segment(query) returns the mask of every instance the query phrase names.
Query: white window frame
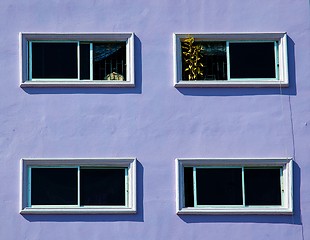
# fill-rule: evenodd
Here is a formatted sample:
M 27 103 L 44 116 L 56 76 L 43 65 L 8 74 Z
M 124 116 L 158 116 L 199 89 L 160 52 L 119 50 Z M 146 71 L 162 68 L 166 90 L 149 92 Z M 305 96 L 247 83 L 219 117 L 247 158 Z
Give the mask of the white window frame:
M 174 42 L 173 40 L 174 68 L 174 86 L 177 87 L 289 87 L 288 67 L 287 46 L 287 34 L 282 32 L 276 33 L 173 33 Z M 278 42 L 277 47 L 275 47 L 276 65 L 276 78 L 268 79 L 269 78 L 261 79 L 252 78 L 238 79 L 230 79 L 229 74 L 229 49 L 227 52 L 227 70 L 228 80 L 182 80 L 182 55 L 181 42 L 190 35 L 190 36 L 194 37 L 195 41 L 225 41 L 228 49 L 228 42 Z
M 23 87 L 135 87 L 134 44 L 134 33 L 20 33 L 20 86 Z M 30 43 L 35 41 L 48 42 L 76 42 L 78 43 L 83 41 L 90 42 L 112 42 L 119 41 L 126 42 L 126 81 L 108 80 L 90 80 L 68 79 L 29 79 L 29 59 L 29 49 Z M 78 52 L 79 46 L 77 50 Z
M 216 158 L 176 158 L 176 213 L 179 214 L 293 214 L 293 162 L 292 158 Z M 185 206 L 184 177 L 184 167 L 217 167 L 221 168 L 234 167 L 252 167 L 263 168 L 282 167 L 281 185 L 282 192 L 281 195 L 281 206 L 231 206 L 227 205 L 215 206 L 206 206 L 186 207 Z
M 136 213 L 136 158 L 39 158 L 23 158 L 21 161 L 21 206 L 20 213 L 23 214 L 132 214 Z M 74 205 L 70 206 L 46 205 L 40 205 L 30 206 L 30 172 L 31 167 L 59 167 L 57 168 L 66 167 L 84 167 L 103 168 L 105 167 L 110 168 L 116 168 L 123 167 L 128 169 L 126 172 L 127 176 L 123 176 L 128 180 L 125 182 L 126 194 L 125 206 L 84 206 Z

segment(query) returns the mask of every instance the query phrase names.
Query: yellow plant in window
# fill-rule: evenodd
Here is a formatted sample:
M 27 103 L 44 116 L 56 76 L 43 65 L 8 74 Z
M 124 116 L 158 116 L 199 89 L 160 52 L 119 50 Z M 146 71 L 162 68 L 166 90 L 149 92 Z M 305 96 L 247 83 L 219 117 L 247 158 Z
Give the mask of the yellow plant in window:
M 195 40 L 192 36 L 188 36 L 184 41 L 184 45 L 181 47 L 184 49 L 183 54 L 184 60 L 186 64 L 185 72 L 188 72 L 188 80 L 197 80 L 198 76 L 203 76 L 203 72 L 201 68 L 201 67 L 205 66 L 201 63 L 201 57 L 203 56 L 202 52 L 203 48 L 201 44 L 195 44 Z

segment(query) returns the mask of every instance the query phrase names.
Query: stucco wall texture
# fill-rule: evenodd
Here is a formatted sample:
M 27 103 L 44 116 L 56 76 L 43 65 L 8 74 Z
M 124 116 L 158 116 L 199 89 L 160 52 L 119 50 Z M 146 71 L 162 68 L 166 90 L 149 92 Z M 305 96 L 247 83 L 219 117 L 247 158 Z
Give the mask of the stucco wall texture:
M 7 240 L 63 240 L 67 239 L 150 240 L 216 239 L 221 240 L 261 240 L 265 239 L 298 240 L 310 239 L 310 49 L 310 12 L 308 0 L 229 0 L 104 0 L 50 0 L 46 1 L 30 0 L 0 0 L 0 7 L 0 177 L 0 239 Z M 292 157 L 294 161 L 294 215 L 192 215 L 184 216 L 176 214 L 175 161 L 176 157 L 235 158 Z M 20 215 L 20 158 L 37 158 L 52 157 L 136 157 L 138 161 L 137 178 L 138 213 L 129 215 Z M 135 32 L 135 64 L 136 88 L 20 88 L 19 32 Z M 288 38 L 289 75 L 290 87 L 284 88 L 174 88 L 173 83 L 173 32 L 214 32 L 218 33 L 235 32 L 287 32 Z

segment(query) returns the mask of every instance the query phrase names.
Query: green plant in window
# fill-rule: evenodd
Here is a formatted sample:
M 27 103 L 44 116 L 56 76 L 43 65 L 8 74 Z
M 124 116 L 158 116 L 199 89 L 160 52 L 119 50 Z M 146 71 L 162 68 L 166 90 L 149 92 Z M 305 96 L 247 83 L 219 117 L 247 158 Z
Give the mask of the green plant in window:
M 197 80 L 199 76 L 203 76 L 203 72 L 201 68 L 201 67 L 205 66 L 201 63 L 201 57 L 203 56 L 202 52 L 203 48 L 203 46 L 195 43 L 195 39 L 191 36 L 188 36 L 185 40 L 184 38 L 184 43 L 182 47 L 184 49 L 183 54 L 183 58 L 185 62 L 186 66 L 185 67 L 185 72 L 188 72 L 188 80 Z

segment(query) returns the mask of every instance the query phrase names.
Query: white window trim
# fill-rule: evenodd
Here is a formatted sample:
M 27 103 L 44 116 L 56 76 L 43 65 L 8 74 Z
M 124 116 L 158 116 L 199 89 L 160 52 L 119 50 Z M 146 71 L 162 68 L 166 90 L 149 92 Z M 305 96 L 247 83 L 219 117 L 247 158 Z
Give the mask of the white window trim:
M 174 86 L 177 87 L 288 87 L 289 85 L 288 69 L 287 46 L 287 34 L 282 32 L 276 33 L 174 33 L 173 36 L 174 40 L 173 43 L 174 65 Z M 197 41 L 259 41 L 278 41 L 278 59 L 279 63 L 278 72 L 278 80 L 266 79 L 257 80 L 253 79 L 235 80 L 210 80 L 188 81 L 182 80 L 182 56 L 181 43 L 182 39 L 187 38 L 189 34 Z
M 23 158 L 21 161 L 21 183 L 20 194 L 21 198 L 20 203 L 20 213 L 23 214 L 132 214 L 136 213 L 136 158 Z M 81 207 L 77 206 L 40 206 L 28 207 L 28 169 L 33 166 L 46 167 L 60 167 L 80 166 L 103 167 L 124 167 L 128 168 L 128 193 L 126 201 L 126 206 L 85 206 Z
M 134 58 L 134 33 L 42 33 L 37 32 L 37 33 L 19 33 L 20 43 L 20 86 L 23 87 L 135 87 L 135 76 L 134 69 L 135 71 Z M 126 60 L 127 66 L 126 73 L 127 71 L 126 81 L 106 80 L 68 80 L 64 79 L 50 80 L 46 79 L 41 81 L 38 80 L 34 81 L 30 81 L 28 78 L 28 41 L 122 41 L 126 42 Z
M 179 214 L 293 214 L 293 162 L 292 158 L 176 158 L 176 213 Z M 203 207 L 185 207 L 184 184 L 184 167 L 194 167 L 197 166 L 201 167 L 206 166 L 216 166 L 223 167 L 228 166 L 260 167 L 283 167 L 283 172 L 282 181 L 284 193 L 283 192 L 282 206 L 256 206 L 242 207 L 244 206 L 236 207 L 225 206 Z

